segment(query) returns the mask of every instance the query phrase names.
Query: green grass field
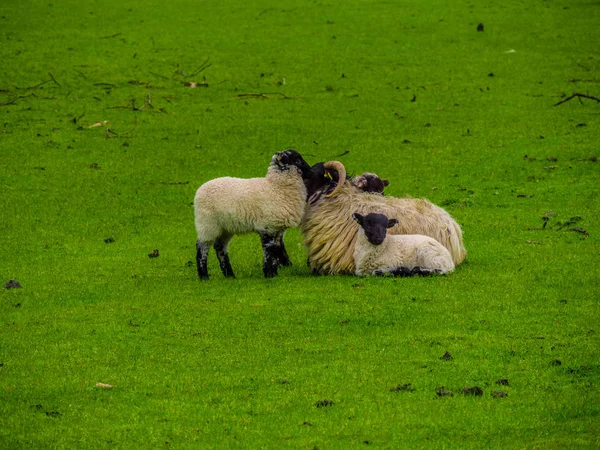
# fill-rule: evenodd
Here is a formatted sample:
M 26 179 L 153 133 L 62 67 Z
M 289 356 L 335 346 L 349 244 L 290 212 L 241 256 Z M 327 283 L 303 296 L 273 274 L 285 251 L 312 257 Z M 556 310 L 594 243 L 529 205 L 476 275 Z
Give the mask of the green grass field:
M 0 282 L 19 281 L 21 288 L 0 287 L 0 448 L 260 448 L 337 449 L 358 448 L 557 449 L 600 448 L 600 296 L 599 102 L 580 96 L 553 106 L 575 93 L 600 98 L 600 4 L 582 1 L 311 1 L 146 2 L 3 1 L 0 8 Z M 257 235 L 235 237 L 229 251 L 237 279 L 224 279 L 213 251 L 209 259 L 210 281 L 197 279 L 192 199 L 198 186 L 216 176 L 263 177 L 273 153 L 294 147 L 311 163 L 339 158 L 350 172 L 374 171 L 391 182 L 388 195 L 425 197 L 448 210 L 463 227 L 468 260 L 447 277 L 392 279 L 310 275 L 299 230 L 289 230 L 285 241 L 294 265 L 274 279 L 262 278 L 262 253 Z M 464 395 L 463 389 L 477 386 L 484 395 Z

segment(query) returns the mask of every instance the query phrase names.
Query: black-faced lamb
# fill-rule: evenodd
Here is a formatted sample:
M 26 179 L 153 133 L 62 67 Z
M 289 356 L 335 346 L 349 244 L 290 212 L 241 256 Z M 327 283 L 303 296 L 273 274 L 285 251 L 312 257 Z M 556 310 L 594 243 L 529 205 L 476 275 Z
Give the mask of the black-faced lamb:
M 387 235 L 387 230 L 398 223 L 398 219 L 389 219 L 384 214 L 370 213 L 364 216 L 355 212 L 352 217 L 359 225 L 358 235 L 354 250 L 355 274 L 359 276 L 378 275 L 411 276 L 415 275 L 446 274 L 452 272 L 455 267 L 451 254 L 444 246 L 434 239 L 428 236 L 418 235 Z
M 304 244 L 307 250 L 309 266 L 313 272 L 323 274 L 354 274 L 354 253 L 359 225 L 352 219 L 352 213 L 366 214 L 375 212 L 399 219 L 399 223 L 388 230 L 388 234 L 419 234 L 434 238 L 449 250 L 455 265 L 459 264 L 466 258 L 466 251 L 463 244 L 462 231 L 458 224 L 446 211 L 424 199 L 398 198 L 364 192 L 346 179 L 346 171 L 342 163 L 334 161 L 314 165 L 309 172 L 309 179 L 305 180 L 309 201 L 300 227 L 304 237 Z
M 331 163 L 320 162 L 311 167 L 309 174 L 304 180 L 307 188 L 308 203 L 313 204 L 320 200 L 323 197 L 328 197 L 338 182 L 333 181 L 330 174 L 333 167 L 324 168 Z M 359 176 L 353 176 L 345 175 L 346 181 L 359 190 L 364 192 L 383 195 L 385 187 L 389 186 L 389 181 L 382 179 L 377 175 L 368 171 Z
M 377 175 L 373 173 L 366 172 L 359 176 L 349 178 L 350 183 L 356 187 L 364 192 L 379 194 L 383 195 L 385 187 L 389 186 L 389 181 L 382 179 Z
M 276 153 L 272 158 L 266 177 L 246 179 L 227 177 L 214 179 L 204 184 L 197 190 L 194 202 L 197 235 L 196 254 L 198 274 L 200 278 L 209 278 L 207 260 L 210 247 L 214 245 L 223 275 L 227 277 L 235 277 L 228 256 L 228 246 L 234 235 L 252 232 L 259 233 L 264 253 L 263 270 L 265 277 L 277 276 L 278 265 L 291 265 L 283 240 L 286 229 L 299 226 L 305 209 L 307 191 L 302 178 L 308 176 L 311 168 L 297 151 L 291 149 Z

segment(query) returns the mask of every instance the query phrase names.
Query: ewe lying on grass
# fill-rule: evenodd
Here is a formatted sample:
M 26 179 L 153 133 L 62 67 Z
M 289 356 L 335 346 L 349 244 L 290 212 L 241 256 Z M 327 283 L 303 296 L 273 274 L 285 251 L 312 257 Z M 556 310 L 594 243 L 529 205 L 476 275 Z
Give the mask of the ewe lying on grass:
M 358 238 L 354 248 L 355 274 L 359 276 L 372 275 L 385 275 L 404 276 L 438 274 L 445 274 L 453 271 L 455 266 L 449 251 L 441 244 L 431 237 L 420 235 L 387 235 L 387 229 L 396 225 L 398 220 L 389 218 L 382 214 L 370 213 L 365 216 L 355 212 L 352 217 L 359 225 Z
M 306 199 L 306 188 L 302 178 L 308 176 L 310 168 L 299 153 L 292 149 L 274 154 L 265 178 L 244 179 L 228 177 L 214 179 L 204 184 L 197 190 L 194 202 L 197 236 L 197 265 L 199 278 L 208 278 L 207 259 L 210 247 L 214 244 L 223 274 L 227 277 L 234 277 L 228 254 L 228 246 L 233 235 L 257 231 L 260 237 L 264 252 L 263 271 L 266 278 L 277 275 L 278 264 L 287 265 L 291 264 L 283 243 L 284 234 L 286 229 L 299 226 L 305 209 Z
M 352 220 L 352 213 L 366 214 L 376 212 L 392 217 L 398 218 L 400 222 L 389 230 L 389 234 L 418 234 L 433 237 L 449 250 L 455 265 L 459 264 L 465 259 L 466 251 L 463 244 L 461 228 L 445 210 L 423 199 L 385 197 L 381 195 L 363 192 L 346 179 L 346 172 L 342 163 L 334 161 L 314 165 L 309 172 L 309 178 L 306 182 L 309 201 L 301 226 L 308 255 L 309 265 L 313 272 L 327 274 L 353 274 L 355 267 L 353 254 L 359 226 Z

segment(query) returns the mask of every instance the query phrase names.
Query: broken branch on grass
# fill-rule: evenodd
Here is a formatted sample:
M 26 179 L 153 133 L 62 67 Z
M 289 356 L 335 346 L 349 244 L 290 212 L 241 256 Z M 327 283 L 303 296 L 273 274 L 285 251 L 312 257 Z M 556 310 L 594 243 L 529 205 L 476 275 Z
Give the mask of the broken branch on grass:
M 572 83 L 586 82 L 587 83 L 596 83 L 600 82 L 600 80 L 596 79 L 569 79 L 568 81 Z
M 87 78 L 84 73 L 78 70 L 73 68 L 72 70 L 79 74 L 81 76 L 85 79 L 87 79 Z
M 17 97 L 3 103 L 0 103 L 0 107 L 5 106 L 7 106 L 16 103 L 18 97 Z
M 600 102 L 600 98 L 599 98 L 585 94 L 577 93 L 573 93 L 572 95 L 561 101 L 553 105 L 554 106 L 558 106 L 571 100 L 575 98 L 580 98 L 578 99 L 585 98 L 595 100 L 595 101 Z
M 154 109 L 154 107 L 151 102 L 151 93 L 149 92 L 146 97 L 146 100 L 143 106 L 139 107 L 136 107 L 135 102 L 135 98 L 131 98 L 131 104 L 127 106 L 116 106 L 105 108 L 108 109 L 130 109 L 133 111 L 139 111 L 143 110 L 146 106 L 148 106 L 153 109 Z M 159 110 L 161 112 L 165 112 L 160 110 Z
M 106 36 L 101 37 L 101 39 L 108 39 L 116 37 L 122 34 L 121 32 L 117 33 L 116 33 L 112 35 Z
M 149 87 L 151 83 L 137 80 L 129 80 L 128 83 L 134 85 Z
M 114 136 L 119 137 L 119 134 L 113 131 L 109 128 L 106 128 L 106 138 L 109 139 L 111 134 L 116 135 Z
M 590 236 L 588 231 L 578 227 L 574 227 L 576 228 L 571 228 L 570 231 L 571 231 L 583 234 L 586 237 Z
M 201 87 L 209 87 L 209 83 L 205 82 L 183 82 L 184 86 L 192 88 Z
M 16 89 L 21 90 L 28 90 L 35 89 L 51 81 L 52 80 L 46 80 L 36 85 L 27 87 L 25 88 L 21 88 L 17 86 L 16 85 Z
M 81 116 L 75 117 L 72 119 L 74 124 L 77 124 L 78 121 L 85 116 L 85 112 L 80 115 Z
M 285 94 L 278 92 L 267 92 L 263 93 L 250 93 L 238 94 L 237 96 L 240 98 L 246 97 L 255 98 L 263 98 L 270 99 L 269 95 L 278 95 L 282 96 L 283 99 L 293 99 L 293 97 L 286 96 Z
M 582 64 L 576 61 L 574 62 L 580 67 L 586 70 L 586 71 L 590 71 L 591 69 L 589 67 L 585 66 Z
M 190 76 L 194 76 L 203 71 L 213 65 L 211 64 L 213 63 L 209 63 L 210 59 L 210 57 L 205 61 L 203 62 L 201 66 L 192 73 L 191 72 Z
M 153 72 L 148 72 L 151 74 L 157 77 L 161 78 L 165 80 L 169 80 L 171 79 L 167 77 Z

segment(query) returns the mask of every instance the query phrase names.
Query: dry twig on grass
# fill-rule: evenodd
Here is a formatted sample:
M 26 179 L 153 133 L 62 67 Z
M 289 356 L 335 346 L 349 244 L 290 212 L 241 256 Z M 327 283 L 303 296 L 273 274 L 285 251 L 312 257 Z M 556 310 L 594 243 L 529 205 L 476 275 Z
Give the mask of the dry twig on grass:
M 286 96 L 285 94 L 278 92 L 266 92 L 264 93 L 250 93 L 238 94 L 239 99 L 240 98 L 246 97 L 257 98 L 261 98 L 270 99 L 272 98 L 268 95 L 278 95 L 282 96 L 283 99 L 293 99 L 293 97 Z
M 558 106 L 571 100 L 574 98 L 579 98 L 581 102 L 581 98 L 586 98 L 594 100 L 598 102 L 600 102 L 600 98 L 599 98 L 585 94 L 577 93 L 573 93 L 572 95 L 561 101 L 553 105 L 554 106 Z

